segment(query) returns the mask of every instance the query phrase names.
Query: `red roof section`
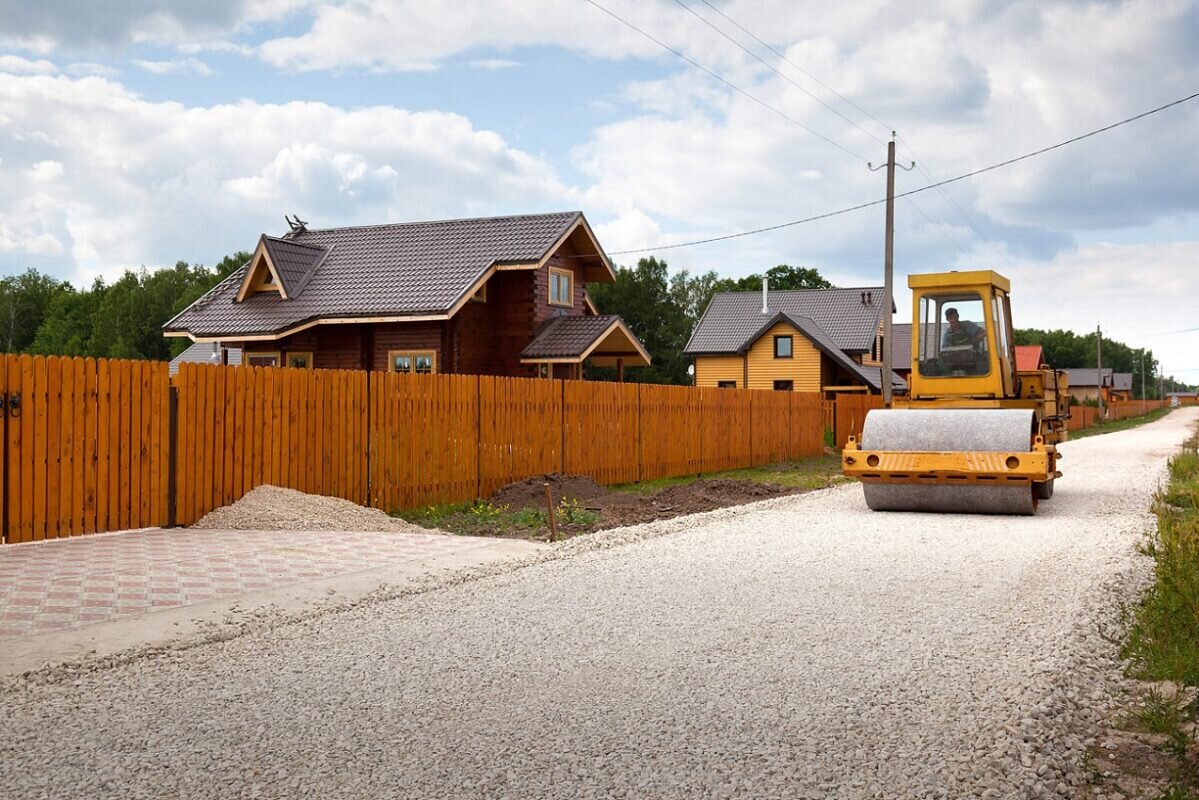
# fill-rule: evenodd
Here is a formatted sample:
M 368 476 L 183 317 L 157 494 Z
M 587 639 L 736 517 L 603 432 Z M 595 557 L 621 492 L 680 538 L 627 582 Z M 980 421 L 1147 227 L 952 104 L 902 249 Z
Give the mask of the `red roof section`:
M 1040 369 L 1044 364 L 1043 348 L 1039 345 L 1030 345 L 1022 346 L 1015 346 L 1016 365 L 1018 371 L 1030 371 Z

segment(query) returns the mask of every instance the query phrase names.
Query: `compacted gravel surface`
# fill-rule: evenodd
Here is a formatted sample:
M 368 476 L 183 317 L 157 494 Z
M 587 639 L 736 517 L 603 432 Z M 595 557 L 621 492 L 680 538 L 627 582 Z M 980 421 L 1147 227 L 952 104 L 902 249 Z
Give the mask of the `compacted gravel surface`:
M 1057 495 L 1035 518 L 870 513 L 856 485 L 584 537 L 524 563 L 423 591 L 260 629 L 216 643 L 144 655 L 118 664 L 47 672 L 0 686 L 0 797 L 252 797 L 785 798 L 1073 796 L 1083 789 L 1077 763 L 1113 676 L 1112 646 L 1098 632 L 1114 620 L 1114 604 L 1143 585 L 1150 563 L 1134 547 L 1151 522 L 1147 509 L 1168 457 L 1197 419 L 1188 409 L 1143 428 L 1069 443 Z

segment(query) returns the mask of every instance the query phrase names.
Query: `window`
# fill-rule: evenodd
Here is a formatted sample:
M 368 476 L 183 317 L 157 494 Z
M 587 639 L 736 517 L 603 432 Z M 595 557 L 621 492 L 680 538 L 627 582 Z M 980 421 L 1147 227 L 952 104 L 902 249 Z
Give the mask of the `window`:
M 734 379 L 734 381 L 718 381 L 717 387 L 723 389 L 733 389 L 737 388 L 737 383 Z
M 260 352 L 254 353 L 245 353 L 245 361 L 249 366 L 266 367 L 275 367 L 279 366 L 280 360 L 280 354 L 277 352 Z
M 789 380 L 775 380 L 773 383 L 773 387 L 775 391 L 786 391 L 788 392 L 793 391 L 793 381 Z
M 388 372 L 412 374 L 432 374 L 436 372 L 436 351 L 390 351 L 388 355 Z
M 312 352 L 289 352 L 286 353 L 286 364 L 288 368 L 311 369 L 313 365 L 313 356 Z
M 471 298 L 471 302 L 486 303 L 487 301 L 487 283 L 484 283 Z
M 551 268 L 549 272 L 549 304 L 568 307 L 573 306 L 573 272 Z
M 919 303 L 920 331 L 918 366 L 920 374 L 925 377 L 983 376 L 990 373 L 989 339 L 987 331 L 986 310 L 981 296 L 974 291 L 948 294 L 922 296 Z
M 774 358 L 792 358 L 792 336 L 788 335 L 774 337 Z

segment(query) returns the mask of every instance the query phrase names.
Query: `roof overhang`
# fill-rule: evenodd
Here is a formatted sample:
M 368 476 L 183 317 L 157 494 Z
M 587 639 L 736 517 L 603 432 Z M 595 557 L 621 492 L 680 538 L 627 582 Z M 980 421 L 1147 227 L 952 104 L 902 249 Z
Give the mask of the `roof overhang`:
M 521 363 L 528 364 L 553 363 L 581 363 L 587 359 L 597 366 L 616 366 L 619 360 L 624 366 L 648 366 L 653 362 L 650 355 L 621 319 L 616 319 L 583 350 L 579 354 L 550 357 L 521 358 Z
M 266 246 L 266 235 L 261 235 L 259 241 L 235 298 L 235 302 L 239 303 L 244 301 L 254 288 L 262 283 L 264 268 L 271 277 L 275 289 L 283 300 L 289 299 L 286 287 L 278 270 L 270 256 L 269 250 Z

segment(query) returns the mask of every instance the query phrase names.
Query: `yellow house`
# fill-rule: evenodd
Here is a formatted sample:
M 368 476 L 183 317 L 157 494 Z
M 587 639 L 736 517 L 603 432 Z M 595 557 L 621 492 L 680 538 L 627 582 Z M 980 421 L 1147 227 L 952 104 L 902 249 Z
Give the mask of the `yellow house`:
M 833 393 L 842 392 L 882 392 L 880 363 L 882 319 L 882 287 L 762 292 L 761 301 L 757 292 L 732 292 L 715 295 L 684 351 L 694 360 L 694 381 L 696 386 Z M 904 390 L 903 378 L 893 377 L 893 387 Z

